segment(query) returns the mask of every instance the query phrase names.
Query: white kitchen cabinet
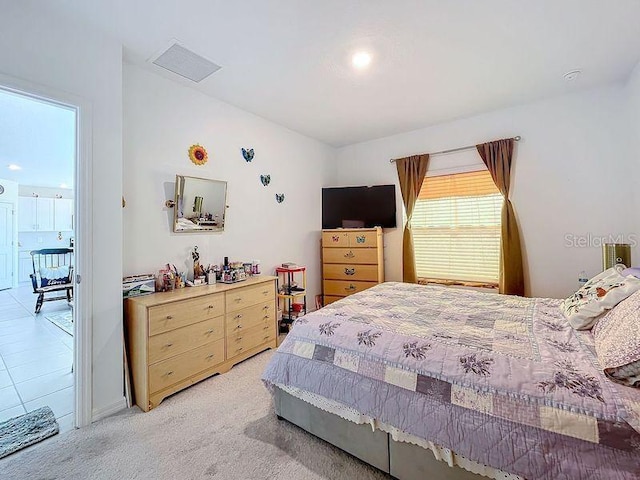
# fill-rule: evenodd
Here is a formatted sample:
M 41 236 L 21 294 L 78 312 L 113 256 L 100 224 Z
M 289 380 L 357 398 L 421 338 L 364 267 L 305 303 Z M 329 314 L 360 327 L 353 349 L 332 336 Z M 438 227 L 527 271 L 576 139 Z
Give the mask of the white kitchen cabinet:
M 26 197 L 20 196 L 18 199 L 18 231 L 21 232 L 37 231 L 36 208 L 36 197 Z
M 73 231 L 73 199 L 64 199 L 56 198 L 54 201 L 54 231 Z
M 20 196 L 18 199 L 18 232 L 49 231 L 54 231 L 54 199 L 41 197 L 26 197 Z

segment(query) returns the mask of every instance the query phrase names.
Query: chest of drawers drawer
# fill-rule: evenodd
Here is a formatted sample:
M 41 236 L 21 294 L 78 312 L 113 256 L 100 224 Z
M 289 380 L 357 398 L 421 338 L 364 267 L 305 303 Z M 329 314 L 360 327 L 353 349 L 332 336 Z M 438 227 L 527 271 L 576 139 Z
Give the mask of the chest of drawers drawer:
M 151 394 L 161 390 L 185 379 L 194 374 L 215 366 L 225 361 L 225 343 L 224 339 L 220 339 L 189 351 L 156 363 L 149 366 L 149 390 Z
M 323 261 L 325 264 L 330 263 L 334 263 L 367 264 L 378 264 L 378 250 L 374 248 L 323 248 Z
M 375 282 L 378 278 L 378 265 L 339 264 L 326 264 L 324 267 L 324 278 L 328 280 L 369 281 Z
M 149 356 L 148 360 L 150 364 L 166 359 L 194 348 L 224 338 L 224 316 L 218 317 L 150 337 L 149 342 Z
M 236 311 L 226 315 L 225 320 L 227 331 L 229 333 L 241 330 L 246 330 L 253 327 L 267 323 L 275 324 L 276 320 L 275 300 L 271 300 L 240 310 Z
M 224 294 L 213 294 L 200 297 L 171 303 L 169 304 L 156 306 L 149 308 L 149 334 L 151 336 L 169 331 L 191 324 L 219 316 L 224 314 Z
M 276 336 L 276 332 L 275 321 L 268 324 L 260 325 L 255 326 L 244 331 L 238 331 L 227 335 L 227 357 L 231 358 L 235 356 L 240 355 L 249 350 L 267 342 L 275 340 Z
M 374 282 L 352 281 L 328 280 L 324 280 L 323 285 L 325 295 L 336 296 L 345 296 L 365 290 L 374 286 L 378 283 Z
M 226 311 L 227 313 L 235 311 L 270 300 L 275 299 L 275 288 L 273 282 L 269 282 L 264 284 L 237 289 L 232 292 L 228 292 L 226 298 Z

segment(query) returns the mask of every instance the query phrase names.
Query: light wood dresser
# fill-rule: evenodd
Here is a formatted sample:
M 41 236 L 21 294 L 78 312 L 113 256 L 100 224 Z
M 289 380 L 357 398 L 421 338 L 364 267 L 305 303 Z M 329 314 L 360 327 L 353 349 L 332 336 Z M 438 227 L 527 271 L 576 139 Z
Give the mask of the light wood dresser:
M 342 298 L 384 282 L 383 235 L 380 227 L 369 229 L 334 229 L 322 231 L 322 252 L 324 304 L 327 305 Z
M 264 350 L 277 347 L 276 277 L 259 276 L 234 284 L 220 284 L 183 289 L 125 299 L 125 317 L 130 369 L 132 373 L 135 402 L 144 412 L 154 408 L 166 397 L 214 374 L 227 372 L 232 366 Z

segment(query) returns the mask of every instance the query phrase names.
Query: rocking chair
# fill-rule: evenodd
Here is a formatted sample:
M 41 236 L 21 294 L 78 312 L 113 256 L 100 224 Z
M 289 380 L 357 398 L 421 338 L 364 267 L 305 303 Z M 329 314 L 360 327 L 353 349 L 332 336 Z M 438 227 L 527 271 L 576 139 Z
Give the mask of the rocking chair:
M 70 305 L 72 303 L 73 291 L 73 249 L 67 248 L 54 248 L 52 249 L 44 249 L 31 251 L 33 272 L 30 276 L 32 283 L 34 294 L 38 295 L 35 308 L 35 314 L 39 313 L 45 301 L 67 300 Z M 64 292 L 64 295 L 59 295 L 54 297 L 46 298 L 46 294 L 56 293 L 57 292 Z

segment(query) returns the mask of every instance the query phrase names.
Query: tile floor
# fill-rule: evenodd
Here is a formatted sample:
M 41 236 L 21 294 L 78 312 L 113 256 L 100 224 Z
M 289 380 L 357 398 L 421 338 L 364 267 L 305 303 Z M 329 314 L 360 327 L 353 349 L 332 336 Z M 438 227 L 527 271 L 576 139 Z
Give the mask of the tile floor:
M 36 298 L 29 284 L 13 289 L 0 291 L 0 422 L 46 405 L 52 409 L 60 425 L 61 431 L 73 429 L 74 394 L 72 366 L 73 352 L 73 338 L 44 317 L 49 313 L 63 311 L 69 308 L 65 301 L 45 302 L 39 315 L 33 314 Z

